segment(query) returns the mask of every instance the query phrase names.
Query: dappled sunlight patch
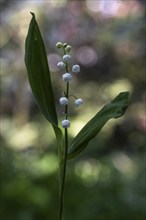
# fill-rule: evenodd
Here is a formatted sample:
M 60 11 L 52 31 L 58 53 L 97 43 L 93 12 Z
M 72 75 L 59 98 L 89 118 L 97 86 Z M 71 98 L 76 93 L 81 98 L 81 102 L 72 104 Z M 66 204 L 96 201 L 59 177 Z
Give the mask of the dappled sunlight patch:
M 100 163 L 93 159 L 89 159 L 91 160 L 82 160 L 78 162 L 77 163 L 75 166 L 75 174 L 82 180 L 85 185 L 90 186 L 95 185 L 98 179 L 98 178 L 101 168 L 101 167 Z
M 104 86 L 99 89 L 102 90 L 104 94 L 109 98 L 107 99 L 111 98 L 111 99 L 121 91 L 126 91 L 126 90 L 131 92 L 133 91 L 133 87 L 130 81 L 126 79 L 119 79 L 121 80 L 116 80 L 111 83 L 113 84 L 106 83 L 108 84 L 104 84 Z
M 8 119 L 3 118 L 2 123 L 2 133 L 4 136 L 7 144 L 13 148 L 16 149 L 22 149 L 33 144 L 38 135 L 37 128 L 33 123 L 29 123 L 23 126 L 15 126 L 13 122 L 6 120 Z
M 57 171 L 58 167 L 58 159 L 56 155 L 52 153 L 49 153 L 49 155 L 46 155 L 41 158 L 37 158 L 37 157 L 29 161 L 29 166 L 28 168 L 29 170 L 32 174 L 37 176 L 50 175 Z
M 54 136 L 53 133 L 52 129 L 48 129 L 48 125 L 44 125 L 43 123 L 43 127 L 40 127 L 40 124 L 34 122 L 25 124 L 24 126 L 16 126 L 14 122 L 8 121 L 7 119 L 3 118 L 2 123 L 2 131 L 1 129 L 2 134 L 5 138 L 7 144 L 14 149 L 18 150 L 22 150 L 31 146 L 35 146 L 34 145 L 37 147 L 41 144 L 47 142 L 47 145 L 51 144 L 53 141 Z M 49 144 L 48 141 L 48 134 L 49 136 Z
M 50 6 L 56 8 L 64 6 L 66 4 L 66 0 L 60 0 L 62 1 L 58 0 L 52 0 L 54 1 L 49 1 Z
M 111 160 L 115 168 L 121 173 L 128 178 L 132 178 L 136 176 L 137 175 L 137 171 L 138 171 L 136 163 L 134 163 L 134 162 L 129 156 L 124 153 L 121 152 L 119 153 L 112 154 L 114 155 L 111 157 Z
M 95 185 L 98 181 L 105 181 L 110 177 L 111 171 L 110 167 L 109 167 L 105 164 L 100 163 L 100 162 L 95 159 L 91 158 L 93 159 L 83 160 L 82 160 L 76 163 L 75 168 L 74 168 L 76 176 L 83 181 L 83 184 L 90 187 Z
M 10 135 L 9 140 L 9 144 L 15 148 L 20 149 L 26 148 L 24 147 L 27 146 L 34 144 L 35 139 L 36 139 L 38 134 L 37 133 L 36 129 L 34 127 L 32 130 L 32 126 L 29 124 L 26 125 L 18 129 L 14 130 L 13 131 Z
M 112 17 L 118 17 L 120 18 L 125 17 L 129 15 L 132 16 L 133 14 L 137 14 L 138 15 L 141 8 L 140 3 L 139 5 L 138 1 L 124 1 L 120 0 L 118 1 L 112 0 L 106 1 L 108 0 L 102 0 L 96 1 L 90 0 L 86 0 L 86 6 L 87 8 L 91 13 L 92 16 L 92 13 L 100 13 L 101 15 L 101 16 L 109 18 Z
M 72 121 L 72 126 L 70 128 L 70 132 L 72 136 L 74 136 L 82 129 L 85 124 L 85 122 L 81 120 L 77 119 L 73 120 Z

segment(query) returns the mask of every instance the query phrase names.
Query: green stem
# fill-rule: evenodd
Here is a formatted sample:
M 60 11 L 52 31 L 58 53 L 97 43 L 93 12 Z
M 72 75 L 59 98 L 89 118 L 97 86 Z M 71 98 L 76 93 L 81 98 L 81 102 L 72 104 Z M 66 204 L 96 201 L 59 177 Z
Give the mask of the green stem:
M 62 166 L 62 162 L 61 160 L 60 167 L 60 180 L 61 184 L 60 189 L 60 194 L 59 209 L 59 220 L 62 220 L 63 215 L 64 197 L 64 189 L 65 183 L 66 169 L 67 159 L 68 143 L 68 130 L 69 129 L 65 128 L 65 145 L 63 159 L 63 164 Z M 66 93 L 66 98 L 68 98 L 69 94 L 69 82 L 67 82 Z M 67 120 L 68 116 L 68 105 L 66 105 L 65 108 L 65 117 Z
M 68 130 L 67 128 L 63 129 L 65 130 L 65 146 L 63 154 L 64 154 L 61 159 L 60 164 L 60 190 L 59 207 L 59 218 L 57 219 L 62 220 L 63 216 L 64 202 L 64 191 L 65 181 L 66 171 L 67 159 L 68 143 Z M 68 100 L 69 94 L 69 83 L 68 81 L 66 87 L 66 91 L 65 95 Z M 68 105 L 66 105 L 65 108 L 65 119 L 69 118 L 68 117 Z M 69 70 L 68 64 L 66 62 L 66 72 L 70 71 Z M 63 47 L 64 56 L 66 53 L 65 48 Z
M 68 131 L 66 127 L 65 129 L 65 143 L 64 156 L 62 172 L 61 184 L 60 199 L 59 214 L 59 220 L 62 220 L 63 213 L 64 199 L 64 188 L 65 184 L 66 168 L 67 157 L 68 143 Z

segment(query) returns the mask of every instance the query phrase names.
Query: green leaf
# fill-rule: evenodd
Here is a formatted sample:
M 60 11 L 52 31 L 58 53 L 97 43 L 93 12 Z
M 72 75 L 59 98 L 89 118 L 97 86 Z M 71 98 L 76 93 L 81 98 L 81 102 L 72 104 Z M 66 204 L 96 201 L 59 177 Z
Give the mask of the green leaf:
M 125 112 L 128 106 L 129 98 L 129 92 L 122 92 L 114 99 L 108 104 L 103 107 L 89 122 L 85 125 L 73 140 L 69 148 L 68 155 L 68 160 L 73 158 L 80 154 L 88 144 L 90 140 L 92 140 L 100 131 L 107 121 L 113 118 L 117 118 L 122 116 Z
M 59 127 L 58 126 L 58 122 L 56 110 L 54 101 L 54 97 L 51 80 L 49 67 L 48 64 L 47 57 L 44 44 L 37 22 L 35 18 L 35 13 L 30 13 L 32 14 L 32 18 L 29 27 L 28 33 L 26 38 L 25 47 L 25 62 L 28 74 L 28 77 L 31 88 L 34 95 L 37 103 L 43 114 L 46 118 L 52 125 L 54 129 L 58 141 L 61 140 L 62 133 Z

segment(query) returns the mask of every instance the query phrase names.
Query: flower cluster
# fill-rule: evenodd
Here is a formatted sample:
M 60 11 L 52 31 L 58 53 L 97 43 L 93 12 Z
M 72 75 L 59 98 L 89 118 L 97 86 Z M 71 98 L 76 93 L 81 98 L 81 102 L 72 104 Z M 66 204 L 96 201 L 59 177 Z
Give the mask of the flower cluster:
M 68 54 L 71 50 L 71 46 L 66 43 L 57 42 L 56 47 L 60 49 L 61 47 L 63 50 L 64 54 L 62 58 L 62 61 L 58 62 L 57 66 L 60 70 L 64 70 L 65 71 L 62 76 L 62 80 L 66 83 L 67 83 L 67 88 L 66 92 L 64 92 L 65 95 L 59 99 L 59 101 L 60 105 L 65 106 L 65 120 L 62 121 L 62 126 L 63 128 L 67 128 L 70 127 L 70 121 L 68 119 L 68 110 L 67 105 L 68 107 L 69 100 L 68 100 L 70 96 L 71 96 L 75 97 L 75 105 L 78 107 L 83 104 L 83 100 L 80 98 L 76 98 L 74 95 L 69 95 L 69 83 L 72 79 L 72 75 L 69 71 L 71 56 Z M 72 73 L 78 74 L 80 71 L 80 67 L 78 64 L 74 64 L 71 69 Z

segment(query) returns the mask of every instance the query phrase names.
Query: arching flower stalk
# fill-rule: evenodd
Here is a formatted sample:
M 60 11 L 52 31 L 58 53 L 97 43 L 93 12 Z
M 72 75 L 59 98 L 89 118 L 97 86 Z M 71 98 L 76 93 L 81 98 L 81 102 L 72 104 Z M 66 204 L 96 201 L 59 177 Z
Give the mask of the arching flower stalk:
M 70 72 L 70 66 L 71 56 L 67 53 L 71 52 L 71 46 L 66 43 L 64 43 L 58 42 L 56 45 L 57 48 L 63 50 L 63 54 L 62 61 L 60 61 L 57 65 L 59 69 L 66 71 L 62 76 L 62 80 L 66 83 L 66 89 L 64 92 L 65 96 L 60 98 L 59 101 L 61 106 L 64 106 L 65 119 L 62 122 L 62 126 L 64 129 L 64 136 L 65 144 L 63 150 L 63 162 L 61 173 L 61 179 L 60 177 L 61 182 L 60 193 L 59 212 L 59 220 L 63 219 L 62 218 L 63 212 L 63 205 L 64 189 L 66 170 L 67 157 L 68 147 L 68 128 L 69 128 L 71 123 L 70 122 L 68 118 L 69 118 L 68 112 L 69 98 L 71 96 L 69 93 L 70 82 L 72 79 L 73 78 L 71 73 Z M 80 66 L 76 64 L 72 66 L 72 72 L 75 73 L 79 73 L 80 71 Z M 83 105 L 83 101 L 82 99 L 78 99 L 76 98 L 75 104 L 78 108 L 82 103 Z

